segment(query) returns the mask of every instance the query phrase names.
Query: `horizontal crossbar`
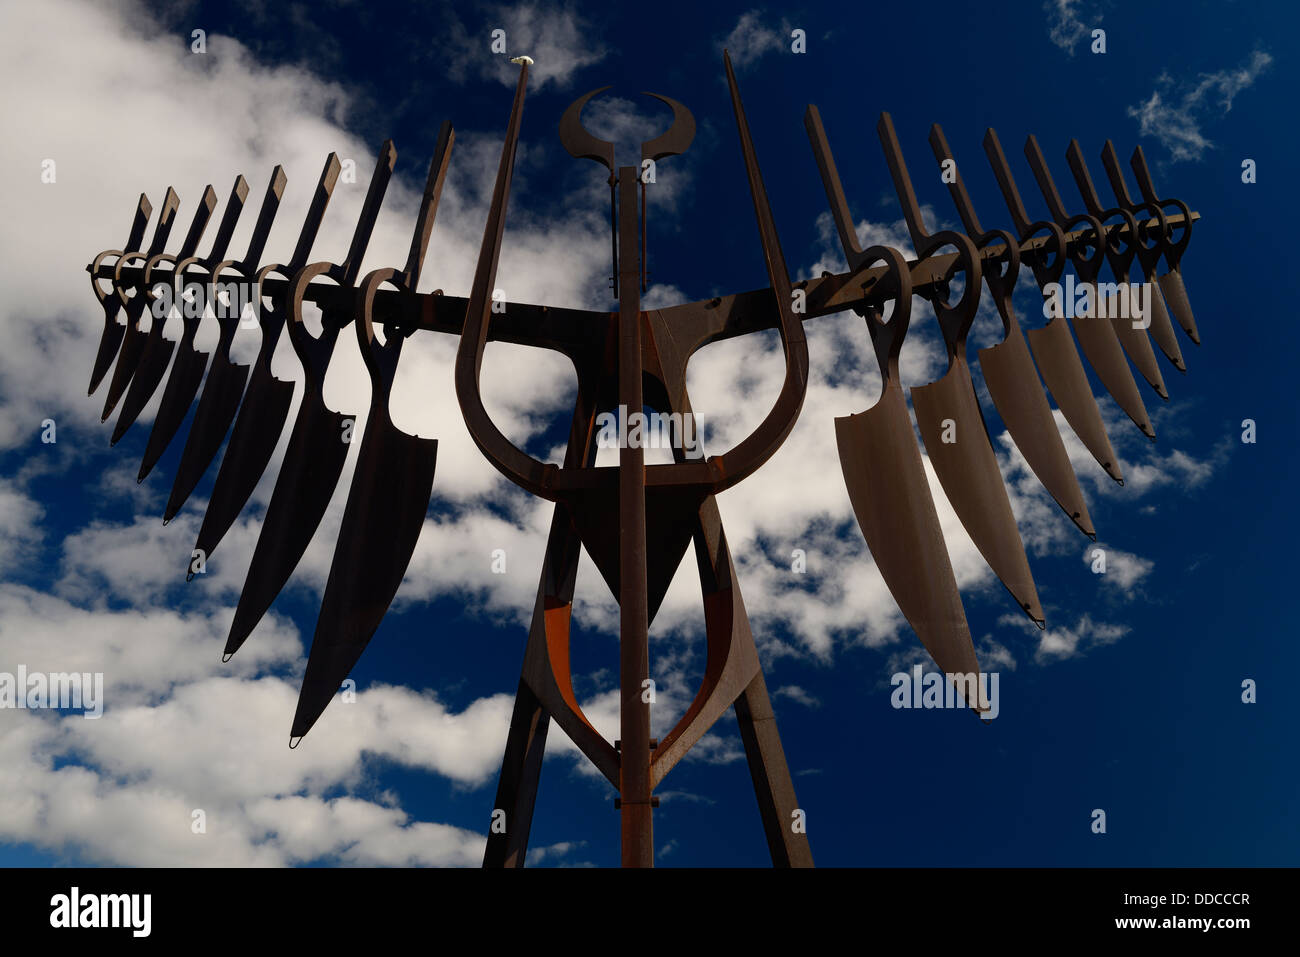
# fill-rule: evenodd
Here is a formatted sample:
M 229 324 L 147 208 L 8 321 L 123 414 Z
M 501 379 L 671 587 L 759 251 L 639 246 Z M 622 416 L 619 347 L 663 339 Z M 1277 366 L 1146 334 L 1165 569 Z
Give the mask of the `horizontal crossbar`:
M 617 317 L 619 313 L 507 302 L 502 313 L 492 315 L 489 339 L 551 349 L 574 357 L 586 351 Z M 382 288 L 376 293 L 372 317 L 376 323 L 413 322 L 420 329 L 460 335 L 468 299 L 436 293 L 401 292 Z M 804 320 L 884 302 L 889 295 L 873 287 L 888 274 L 883 264 L 853 272 L 839 273 L 794 283 L 806 293 Z M 705 308 L 722 310 L 725 316 L 707 340 L 713 342 L 779 326 L 770 286 L 725 297 L 668 307 L 660 311 L 667 313 Z M 959 257 L 954 253 L 909 261 L 914 295 L 926 296 L 935 291 Z M 356 300 L 358 291 L 327 282 L 311 282 L 303 297 L 323 309 L 345 309 Z M 262 283 L 263 294 L 275 298 L 287 291 L 288 280 L 269 276 Z M 120 278 L 125 288 L 138 288 L 143 278 L 143 267 L 123 267 Z M 1050 242 L 1047 236 L 1034 236 L 1020 244 L 1021 257 L 1042 249 Z M 1092 232 L 1083 228 L 1066 234 L 1067 252 L 1076 249 Z M 1004 244 L 997 243 L 980 250 L 983 261 L 997 260 L 1004 252 Z M 113 281 L 115 265 L 102 263 L 93 278 Z M 1129 230 L 1125 223 L 1102 225 L 1108 235 L 1114 230 L 1127 241 Z M 159 284 L 170 281 L 171 271 L 156 267 L 151 274 Z M 1181 227 L 1184 217 L 1180 214 L 1166 217 L 1169 227 Z M 1158 225 L 1154 219 L 1141 222 L 1138 227 Z M 1200 219 L 1200 213 L 1191 213 L 1192 223 Z

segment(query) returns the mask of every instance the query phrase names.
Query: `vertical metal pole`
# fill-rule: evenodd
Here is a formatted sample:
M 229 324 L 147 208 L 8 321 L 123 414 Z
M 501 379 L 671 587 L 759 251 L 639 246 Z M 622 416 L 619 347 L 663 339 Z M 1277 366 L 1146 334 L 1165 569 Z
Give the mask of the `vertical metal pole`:
M 643 684 L 648 677 L 648 614 L 644 451 L 640 443 L 625 442 L 619 456 L 620 552 L 620 768 L 620 792 L 622 865 L 629 867 L 653 867 L 653 840 L 650 773 L 650 705 L 643 700 Z M 636 187 L 638 182 L 636 167 L 621 167 L 618 174 L 619 280 L 619 359 L 618 396 L 622 412 L 629 416 L 643 410 L 641 327 L 638 280 Z

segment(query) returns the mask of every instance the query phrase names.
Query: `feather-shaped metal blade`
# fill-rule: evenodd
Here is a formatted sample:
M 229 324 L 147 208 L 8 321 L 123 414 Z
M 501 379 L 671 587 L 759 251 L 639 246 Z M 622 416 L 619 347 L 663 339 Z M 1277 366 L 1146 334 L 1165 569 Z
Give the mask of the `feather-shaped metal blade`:
M 838 451 L 848 493 L 860 527 L 877 566 L 903 614 L 939 668 L 947 674 L 978 674 L 978 666 L 973 644 L 901 388 L 895 382 L 887 385 L 876 405 L 867 411 L 835 420 Z
M 360 312 L 356 322 L 357 339 L 371 379 L 371 404 L 319 614 L 290 739 L 301 738 L 315 723 L 370 641 L 399 589 L 427 514 L 436 463 L 437 441 L 404 433 L 395 427 L 390 414 L 390 399 L 404 340 L 411 329 L 391 320 L 382 343 L 376 333 L 373 315 L 375 293 L 383 282 L 390 281 L 402 292 L 415 291 L 454 144 L 454 129 L 444 121 L 430 166 L 406 266 L 400 276 L 395 269 L 379 269 L 368 274 L 359 287 Z
M 325 274 L 345 288 L 354 285 L 397 157 L 391 139 L 382 146 L 347 256 L 341 264 L 318 262 L 297 271 L 287 292 L 286 330 L 305 372 L 304 395 L 272 495 L 227 640 L 226 655 L 232 655 L 247 638 L 287 582 L 320 523 L 340 477 L 353 437 L 356 414 L 334 412 L 324 404 L 323 387 L 338 334 L 353 318 L 353 303 L 323 309 L 320 337 L 313 336 L 303 325 L 303 305 L 311 279 Z
M 176 341 L 165 338 L 162 333 L 168 317 L 159 316 L 156 311 L 136 370 L 128 389 L 112 435 L 111 444 L 116 444 L 136 420 L 162 383 L 176 346 Z M 209 185 L 204 192 L 180 252 L 174 257 L 169 257 L 175 266 L 193 256 L 214 210 L 217 200 L 216 191 Z M 177 270 L 173 270 L 170 281 L 176 294 L 173 298 L 173 309 L 179 309 L 179 287 Z M 145 282 L 145 293 L 151 307 L 155 304 L 151 291 L 150 264 L 146 265 Z
M 211 271 L 223 258 L 243 210 L 248 191 L 246 180 L 241 174 L 236 179 L 214 242 L 207 258 L 177 261 L 177 289 L 184 289 L 186 269 L 194 262 L 209 271 L 208 291 L 199 302 L 188 304 L 183 313 L 183 331 L 150 433 L 137 481 L 143 481 L 171 442 L 194 401 L 202 381 L 210 354 L 196 350 L 194 343 L 200 323 L 210 310 L 215 322 L 217 311 L 227 307 L 211 293 L 215 287 Z
M 187 330 L 173 364 L 153 423 L 137 478 L 137 482 L 143 482 L 172 441 L 187 414 L 202 383 L 207 364 L 208 354 L 194 349 L 192 345 L 193 333 Z
M 1084 354 L 1106 390 L 1140 430 L 1150 439 L 1155 440 L 1155 434 L 1131 370 L 1126 360 L 1114 327 L 1109 320 L 1096 315 L 1094 287 L 1083 315 L 1075 317 L 1073 329 Z
M 1145 323 L 1142 317 L 1136 317 L 1123 301 L 1123 294 L 1108 297 L 1105 304 L 1107 316 L 1125 353 L 1134 366 L 1159 397 L 1167 401 L 1169 395 L 1156 360 L 1147 328 L 1151 323 L 1151 316 L 1146 317 Z
M 1186 365 L 1173 326 L 1166 300 L 1163 283 L 1153 275 L 1147 275 L 1146 280 L 1150 293 L 1150 326 L 1149 330 L 1151 338 L 1174 366 L 1181 372 L 1186 372 Z
M 270 462 L 288 416 L 295 388 L 294 382 L 278 379 L 261 363 L 254 368 L 236 418 L 225 453 L 220 464 L 195 546 L 205 557 L 210 557 L 245 505 Z M 169 502 L 168 510 L 178 509 L 182 501 Z M 232 402 L 232 396 L 227 392 L 225 402 Z M 233 378 L 226 387 L 233 387 Z
M 308 391 L 304 396 L 264 520 L 226 644 L 225 656 L 233 655 L 251 633 L 288 580 L 318 528 L 342 472 L 350 444 L 348 440 L 356 416 L 328 410 L 318 394 Z
M 1174 269 L 1158 277 L 1158 285 L 1166 303 L 1181 327 L 1194 344 L 1201 345 L 1199 333 L 1187 294 L 1181 271 Z
M 910 389 L 920 434 L 947 498 L 981 554 L 1024 612 L 1042 628 L 1044 616 L 998 464 L 987 435 L 966 360 L 958 354 L 945 375 L 935 383 Z
M 145 349 L 148 333 L 139 329 L 140 320 L 149 301 L 142 280 L 133 296 L 128 297 L 122 285 L 115 279 L 114 292 L 122 302 L 125 326 L 100 420 L 105 422 L 129 386 Z M 142 267 L 162 253 L 175 221 L 179 198 L 173 189 L 169 187 L 162 206 L 150 246 L 146 251 L 128 251 L 119 258 L 115 270 L 118 277 L 127 262 L 136 259 L 142 260 Z
M 233 363 L 229 357 L 229 343 L 224 350 L 219 345 L 203 388 L 172 486 L 164 517 L 167 522 L 178 512 L 199 482 L 220 449 L 239 408 L 249 376 L 249 366 Z
M 367 423 L 317 623 L 290 737 L 299 738 L 310 730 L 366 648 L 397 592 L 411 558 L 427 512 L 432 489 L 438 442 L 400 432 L 385 415 Z
M 1107 435 L 1097 402 L 1088 383 L 1087 376 L 1065 320 L 1055 317 L 1046 326 L 1028 331 L 1026 337 L 1046 386 L 1071 428 L 1100 465 L 1117 482 L 1123 485 L 1123 473 Z
M 121 300 L 112 288 L 105 292 L 99 285 L 95 275 L 105 259 L 115 254 L 119 257 L 126 251 L 138 249 L 142 241 L 153 208 L 143 192 L 139 198 L 127 242 L 122 250 L 107 250 L 93 261 L 90 268 L 92 289 L 104 310 L 104 323 L 90 379 L 87 395 L 93 394 L 111 366 L 120 346 L 125 330 L 125 325 L 116 321 L 122 306 Z
M 1037 374 L 1027 345 L 1017 322 L 1009 327 L 1003 343 L 978 351 L 980 367 L 991 398 L 1011 436 L 1030 468 L 1060 507 L 1083 532 L 1095 540 L 1095 531 L 1084 497 Z

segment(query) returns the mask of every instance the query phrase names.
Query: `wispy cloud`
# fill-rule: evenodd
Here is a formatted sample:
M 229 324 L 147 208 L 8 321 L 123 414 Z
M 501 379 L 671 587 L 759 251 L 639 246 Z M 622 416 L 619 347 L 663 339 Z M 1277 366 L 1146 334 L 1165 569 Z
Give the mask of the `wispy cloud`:
M 806 707 L 815 709 L 821 707 L 821 701 L 809 693 L 803 688 L 797 685 L 787 685 L 779 688 L 772 692 L 772 698 L 787 698 Z
M 780 29 L 765 24 L 757 10 L 750 10 L 740 16 L 736 24 L 722 42 L 722 47 L 729 52 L 734 66 L 737 70 L 750 66 L 767 53 L 785 49 L 790 33 L 786 21 L 782 21 Z
M 1051 42 L 1071 56 L 1075 54 L 1075 47 L 1079 41 L 1090 33 L 1090 27 L 1083 22 L 1080 15 L 1080 0 L 1047 0 L 1043 7 L 1048 16 L 1048 32 Z M 1100 21 L 1101 17 L 1099 13 L 1092 17 L 1092 21 Z
M 1083 554 L 1083 560 L 1097 575 L 1103 587 L 1131 598 L 1142 581 L 1154 569 L 1154 561 L 1123 550 L 1098 543 L 1087 547 Z M 1104 572 L 1101 562 L 1104 556 Z M 1102 552 L 1102 556 L 1096 555 L 1098 551 Z
M 447 67 L 450 77 L 464 81 L 477 77 L 496 80 L 512 86 L 518 79 L 518 67 L 509 62 L 513 56 L 528 55 L 535 61 L 530 70 L 531 84 L 536 91 L 550 84 L 564 88 L 578 71 L 605 58 L 606 51 L 595 29 L 570 6 L 546 7 L 540 4 L 527 3 L 518 5 L 491 5 L 468 29 L 457 21 L 453 28 L 454 40 L 447 44 Z M 492 47 L 495 29 L 504 31 L 504 52 L 495 52 Z
M 1240 66 L 1211 73 L 1201 73 L 1194 83 L 1178 82 L 1166 72 L 1158 78 L 1156 88 L 1148 99 L 1128 108 L 1127 115 L 1139 121 L 1140 135 L 1154 137 L 1168 150 L 1173 161 L 1199 160 L 1214 144 L 1201 130 L 1205 121 L 1230 110 L 1237 95 L 1251 86 L 1272 62 L 1272 56 L 1257 49 Z

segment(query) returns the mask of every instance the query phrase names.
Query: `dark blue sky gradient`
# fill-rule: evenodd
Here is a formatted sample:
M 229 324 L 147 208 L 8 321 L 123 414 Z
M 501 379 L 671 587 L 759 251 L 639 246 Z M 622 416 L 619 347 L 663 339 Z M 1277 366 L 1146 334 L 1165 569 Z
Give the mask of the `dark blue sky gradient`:
M 1020 664 L 1001 684 L 1001 715 L 987 727 L 965 713 L 892 710 L 885 653 L 837 647 L 833 666 L 787 656 L 770 663 L 769 689 L 798 684 L 822 702 L 818 709 L 776 699 L 780 730 L 818 865 L 1282 865 L 1300 861 L 1295 760 L 1297 645 L 1295 618 L 1295 280 L 1288 224 L 1294 215 L 1294 7 L 1288 4 L 1112 3 L 1103 10 L 1109 52 L 1092 56 L 1083 42 L 1072 59 L 1050 41 L 1040 4 L 927 3 L 770 5 L 759 9 L 765 23 L 806 29 L 808 54 L 770 53 L 740 73 L 741 90 L 790 269 L 807 269 L 820 252 L 815 222 L 826 203 L 801 118 L 808 102 L 819 105 L 856 218 L 891 222 L 900 217 L 874 128 L 881 109 L 891 112 L 921 200 L 955 222 L 926 140 L 931 122 L 941 122 L 987 229 L 1010 224 L 980 144 L 986 126 L 996 127 L 1033 217 L 1046 215 L 1019 147 L 1036 133 L 1069 206 L 1080 206 L 1063 154 L 1071 136 L 1079 139 L 1104 200 L 1109 195 L 1098 153 L 1109 136 L 1124 158 L 1141 141 L 1160 191 L 1182 198 L 1202 214 L 1183 267 L 1205 345 L 1180 340 L 1190 371 L 1183 377 L 1160 359 L 1175 402 L 1168 411 L 1146 390 L 1147 408 L 1168 419 L 1171 446 L 1217 463 L 1210 480 L 1192 490 L 1166 488 L 1141 504 L 1090 495 L 1094 521 L 1108 543 L 1156 562 L 1136 602 L 1111 601 L 1076 555 L 1032 559 L 1040 590 L 1052 606 L 1131 626 L 1128 636 L 1065 661 L 1035 664 L 1034 637 L 998 621 L 1010 608 L 1000 590 L 965 597 L 972 633 L 1007 644 Z M 692 298 L 767 285 L 718 47 L 745 8 L 668 3 L 577 6 L 608 54 L 565 86 L 529 94 L 521 137 L 528 148 L 530 214 L 562 209 L 562 195 L 598 174 L 564 154 L 554 133 L 560 113 L 577 94 L 610 83 L 624 97 L 649 89 L 685 101 L 701 129 L 687 157 L 693 189 L 674 217 L 650 215 L 651 270 Z M 287 5 L 254 17 L 241 5 L 203 2 L 162 18 L 181 35 L 195 25 L 237 38 L 267 63 L 295 62 L 346 87 L 360 105 L 348 125 L 376 146 L 390 135 L 399 147 L 398 173 L 421 181 L 442 119 L 472 131 L 503 131 L 512 95 L 500 82 L 449 83 L 441 68 L 452 16 L 485 52 L 493 14 L 473 6 Z M 493 625 L 442 599 L 391 614 L 353 674 L 360 688 L 381 681 L 432 689 L 453 712 L 486 695 L 515 690 L 525 631 Z M 746 765 L 684 762 L 666 780 L 654 830 L 663 866 L 766 865 L 766 849 Z M 1240 65 L 1258 48 L 1275 58 L 1268 72 L 1201 127 L 1214 145 L 1200 161 L 1177 163 L 1127 115 L 1165 72 L 1176 82 Z M 566 860 L 610 865 L 618 860 L 618 819 L 610 787 L 560 759 L 545 764 L 531 845 L 584 841 Z M 368 787 L 395 791 L 411 817 L 485 830 L 497 782 L 469 790 L 436 775 L 375 763 Z M 54 541 L 82 526 L 94 506 L 73 507 L 88 476 L 64 473 L 41 487 Z M 589 671 L 618 664 L 615 638 L 576 627 L 574 656 Z M 309 637 L 317 607 L 299 590 L 276 605 Z M 79 862 L 22 846 L 0 848 L 0 865 Z M 148 430 L 135 429 L 113 456 L 138 458 Z M 48 586 L 58 571 L 52 563 L 25 572 L 29 584 Z M 1239 443 L 1242 419 L 1257 420 L 1258 444 Z M 1242 679 L 1258 682 L 1258 704 L 1241 704 Z M 1107 810 L 1107 834 L 1090 832 L 1091 809 Z M 1258 183 L 1240 182 L 1244 157 L 1257 160 Z M 23 451 L 0 458 L 1 471 L 18 467 Z M 178 442 L 159 467 L 172 474 Z

